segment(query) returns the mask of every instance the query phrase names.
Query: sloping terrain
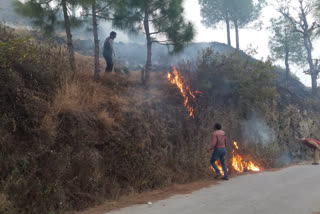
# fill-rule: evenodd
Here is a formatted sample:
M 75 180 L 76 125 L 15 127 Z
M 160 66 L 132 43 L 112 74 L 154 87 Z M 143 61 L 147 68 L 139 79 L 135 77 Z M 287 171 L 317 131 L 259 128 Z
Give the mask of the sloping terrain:
M 102 203 L 106 200 L 114 200 L 131 192 L 141 192 L 178 183 L 185 183 L 207 177 L 212 174 L 205 151 L 211 142 L 211 133 L 214 122 L 221 122 L 230 138 L 239 142 L 239 151 L 243 157 L 249 157 L 265 168 L 282 165 L 308 157 L 310 152 L 299 143 L 299 138 L 306 136 L 319 139 L 319 109 L 315 108 L 319 103 L 301 84 L 294 88 L 295 82 L 286 90 L 276 79 L 280 78 L 271 74 L 272 66 L 264 62 L 252 62 L 236 55 L 219 57 L 208 54 L 201 57 L 196 71 L 188 64 L 181 65 L 178 69 L 184 77 L 184 84 L 195 90 L 200 90 L 202 94 L 190 99 L 190 104 L 194 109 L 194 118 L 190 117 L 184 105 L 185 100 L 178 89 L 168 81 L 166 71 L 152 74 L 149 84 L 145 86 L 140 83 L 140 72 L 132 72 L 128 75 L 116 73 L 101 74 L 101 80 L 97 82 L 92 80 L 93 58 L 77 54 L 76 58 L 78 74 L 74 75 L 70 74 L 66 50 L 58 46 L 49 46 L 45 44 L 34 44 L 28 39 L 1 30 L 0 43 L 0 122 L 0 184 L 0 213 L 10 214 L 17 213 L 61 213 L 72 210 L 80 210 Z M 228 144 L 228 150 L 232 152 L 232 144 Z

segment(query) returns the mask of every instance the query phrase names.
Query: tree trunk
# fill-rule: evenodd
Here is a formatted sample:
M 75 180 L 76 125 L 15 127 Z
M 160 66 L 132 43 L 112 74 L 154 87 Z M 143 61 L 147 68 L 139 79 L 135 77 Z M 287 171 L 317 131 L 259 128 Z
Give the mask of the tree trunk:
M 311 77 L 312 87 L 312 92 L 315 96 L 316 93 L 317 85 L 317 75 L 315 75 L 316 72 L 314 66 L 312 55 L 312 44 L 310 39 L 309 34 L 308 32 L 305 32 L 304 39 L 304 45 L 307 51 L 307 59 L 309 66 L 310 73 Z
M 317 94 L 317 75 L 313 74 L 311 75 L 312 85 L 312 94 L 315 95 Z
M 290 73 L 289 58 L 289 50 L 286 46 L 285 48 L 285 59 L 286 75 L 286 86 L 288 89 L 288 85 Z
M 69 55 L 69 62 L 71 67 L 71 71 L 74 72 L 76 71 L 75 60 L 73 45 L 72 41 L 72 37 L 70 23 L 67 6 L 66 0 L 62 0 L 62 4 L 64 17 L 64 22 L 66 31 L 67 39 L 67 44 Z
M 235 27 L 236 41 L 236 49 L 239 50 L 240 49 L 239 40 L 239 29 L 238 22 L 236 19 L 234 22 Z
M 151 39 L 148 39 L 147 46 L 147 55 L 146 70 L 145 74 L 146 80 L 147 81 L 149 81 L 150 75 L 150 73 L 152 69 L 152 44 Z
M 92 0 L 92 16 L 93 26 L 94 44 L 95 48 L 94 57 L 95 70 L 94 71 L 94 79 L 97 80 L 99 79 L 100 67 L 99 58 L 99 46 L 98 31 L 98 27 L 96 13 L 96 0 Z
M 312 87 L 312 94 L 316 95 L 317 89 L 317 71 L 315 69 L 314 62 L 313 64 L 312 51 L 312 43 L 310 37 L 311 36 L 308 36 L 307 38 L 308 50 L 307 48 L 308 54 L 308 60 L 311 73 Z M 309 35 L 309 32 L 308 34 Z
M 149 80 L 150 76 L 150 74 L 152 66 L 152 42 L 150 33 L 149 20 L 149 15 L 147 9 L 145 12 L 144 23 L 144 27 L 146 35 L 147 45 L 147 57 L 145 69 L 143 74 L 142 75 L 142 81 L 144 84 Z
M 226 19 L 227 34 L 227 38 L 228 46 L 231 46 L 231 42 L 230 29 L 230 20 L 228 19 Z
M 300 5 L 300 9 L 301 13 L 300 18 L 300 22 L 301 20 L 303 24 L 304 38 L 304 45 L 307 51 L 307 61 L 308 61 L 311 78 L 312 84 L 312 93 L 315 95 L 317 91 L 317 72 L 314 65 L 312 55 L 313 46 L 312 43 L 310 36 L 309 27 L 306 14 L 305 12 L 305 8 L 303 6 L 303 1 L 301 0 L 299 1 Z

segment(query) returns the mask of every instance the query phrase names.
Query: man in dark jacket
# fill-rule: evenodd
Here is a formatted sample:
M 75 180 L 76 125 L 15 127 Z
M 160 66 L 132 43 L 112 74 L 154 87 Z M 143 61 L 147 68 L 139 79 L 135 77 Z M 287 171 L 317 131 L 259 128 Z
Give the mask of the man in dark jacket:
M 221 175 L 220 171 L 215 162 L 216 160 L 220 159 L 221 164 L 224 174 L 223 180 L 228 180 L 228 175 L 227 168 L 225 163 L 226 149 L 226 135 L 224 131 L 220 129 L 222 128 L 220 124 L 218 123 L 216 123 L 214 127 L 213 137 L 212 141 L 212 145 L 208 150 L 208 152 L 213 150 L 212 156 L 210 162 L 216 172 L 216 178 L 220 177 Z
M 114 64 L 113 62 L 113 58 L 115 55 L 115 53 L 113 47 L 113 42 L 116 37 L 116 32 L 112 31 L 109 37 L 107 37 L 104 43 L 103 50 L 103 55 L 105 59 L 107 66 L 105 70 L 107 72 L 112 72 Z

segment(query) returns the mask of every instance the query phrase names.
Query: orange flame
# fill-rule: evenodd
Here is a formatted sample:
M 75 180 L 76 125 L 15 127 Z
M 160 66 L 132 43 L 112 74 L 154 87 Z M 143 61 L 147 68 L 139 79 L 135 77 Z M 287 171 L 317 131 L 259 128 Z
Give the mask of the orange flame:
M 194 118 L 194 110 L 190 103 L 190 101 L 189 97 L 190 95 L 193 99 L 197 99 L 196 98 L 195 94 L 202 94 L 200 93 L 202 92 L 198 91 L 193 92 L 190 87 L 191 86 L 184 86 L 183 82 L 183 78 L 181 74 L 180 75 L 176 68 L 175 66 L 173 69 L 173 75 L 170 73 L 167 74 L 167 77 L 171 84 L 176 85 L 179 89 L 184 99 L 184 104 L 187 109 L 189 113 L 189 116 Z
M 218 163 L 216 164 L 222 176 L 223 174 L 224 176 L 224 172 L 221 165 L 219 164 L 221 163 Z M 212 170 L 213 171 L 215 172 L 215 171 L 212 165 L 210 166 Z
M 239 172 L 250 171 L 256 171 L 254 172 L 260 171 L 260 168 L 251 161 L 247 161 L 243 160 L 243 158 L 233 150 L 233 154 L 232 165 L 235 170 Z M 239 148 L 237 142 L 234 142 L 234 145 L 237 151 Z
M 239 148 L 237 142 L 234 142 L 235 149 L 233 150 L 232 155 L 233 155 L 232 160 L 232 168 L 236 171 L 242 173 L 246 171 L 249 171 L 258 172 L 262 170 L 255 164 L 251 161 L 249 161 L 243 160 L 242 156 L 236 153 L 236 149 L 237 151 Z M 217 165 L 219 169 L 223 176 L 223 171 L 221 166 L 220 163 L 217 163 Z M 213 167 L 211 165 L 210 168 L 214 171 L 215 171 Z
M 236 149 L 240 149 L 239 148 L 237 144 L 237 142 L 234 142 L 234 147 L 235 145 Z
M 180 91 L 184 99 L 184 104 L 187 109 L 189 113 L 189 116 L 194 118 L 194 110 L 190 103 L 190 101 L 189 97 L 191 97 L 194 101 L 196 98 L 195 94 L 202 94 L 202 92 L 198 91 L 192 91 L 189 85 L 184 86 L 183 81 L 183 77 L 177 70 L 174 66 L 172 74 L 170 73 L 167 74 L 167 77 L 171 84 L 176 85 Z M 243 160 L 242 156 L 241 156 L 235 152 L 239 149 L 237 142 L 234 142 L 234 146 L 235 148 L 232 153 L 233 155 L 232 162 L 232 166 L 234 170 L 238 172 L 251 171 L 256 171 L 254 172 L 260 171 L 260 168 L 255 164 L 251 161 L 249 161 Z M 219 162 L 217 165 L 223 175 L 223 171 L 221 166 Z M 213 167 L 211 165 L 211 169 L 214 171 Z

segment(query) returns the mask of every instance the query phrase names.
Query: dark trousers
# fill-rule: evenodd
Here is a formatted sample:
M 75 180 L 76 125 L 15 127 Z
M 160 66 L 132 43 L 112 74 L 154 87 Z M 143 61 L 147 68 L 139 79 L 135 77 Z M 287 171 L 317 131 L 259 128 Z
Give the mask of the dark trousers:
M 220 161 L 222 168 L 224 172 L 224 177 L 227 178 L 228 178 L 228 174 L 227 169 L 225 162 L 226 150 L 225 148 L 216 148 L 212 154 L 212 156 L 210 162 L 213 167 L 218 175 L 219 173 L 220 175 L 220 171 L 215 162 L 216 160 L 220 159 Z
M 107 65 L 105 71 L 108 72 L 112 72 L 114 66 L 112 58 L 112 56 L 104 55 L 105 60 Z

